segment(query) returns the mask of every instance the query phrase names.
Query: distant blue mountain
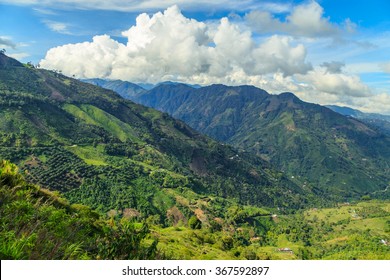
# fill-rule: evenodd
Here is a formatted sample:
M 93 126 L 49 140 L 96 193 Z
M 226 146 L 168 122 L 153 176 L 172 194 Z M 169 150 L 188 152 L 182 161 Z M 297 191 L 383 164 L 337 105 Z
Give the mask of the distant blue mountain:
M 155 85 L 153 88 L 160 85 L 179 85 L 183 84 L 196 89 L 203 87 L 197 84 L 188 84 L 179 82 L 165 81 L 163 82 L 161 82 Z
M 327 105 L 325 106 L 332 110 L 343 115 L 350 116 L 357 118 L 375 119 L 379 119 L 383 120 L 390 121 L 390 115 L 386 115 L 374 113 L 365 113 L 359 110 L 348 107 L 343 106 L 331 105 Z
M 388 115 L 379 114 L 375 113 L 365 113 L 353 108 L 333 105 L 327 105 L 326 107 L 340 114 L 358 119 L 362 121 L 368 125 L 375 128 L 388 135 L 390 135 L 390 116 Z
M 155 87 L 156 86 L 155 84 L 145 83 L 137 83 L 137 85 L 147 90 L 149 90 Z
M 123 97 L 127 99 L 133 100 L 137 96 L 160 85 L 179 85 L 184 83 L 168 81 L 161 82 L 157 84 L 145 83 L 132 83 L 127 81 L 117 80 L 111 80 L 96 78 L 90 79 L 81 79 L 81 81 L 85 82 L 102 87 L 108 89 L 112 90 L 118 93 Z M 203 87 L 197 84 L 194 85 L 189 84 L 184 84 L 190 87 L 197 89 Z
M 109 80 L 99 79 L 95 78 L 97 79 L 85 79 L 81 81 L 85 82 L 99 86 L 103 88 L 112 90 L 116 92 L 122 96 L 124 98 L 132 100 L 137 96 L 146 92 L 147 90 L 144 88 L 134 83 L 118 80 Z

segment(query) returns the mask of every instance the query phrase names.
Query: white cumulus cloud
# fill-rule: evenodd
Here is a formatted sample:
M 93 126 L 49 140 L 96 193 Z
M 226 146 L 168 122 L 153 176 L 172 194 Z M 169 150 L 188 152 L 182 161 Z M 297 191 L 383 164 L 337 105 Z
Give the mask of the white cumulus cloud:
M 118 42 L 106 35 L 95 36 L 91 42 L 64 45 L 49 50 L 40 64 L 44 68 L 60 70 L 65 74 L 85 78 L 97 77 L 138 81 L 158 82 L 162 80 L 172 79 L 179 80 L 191 80 L 202 79 L 206 74 L 209 80 L 216 78 L 240 76 L 244 72 L 247 76 L 262 75 L 277 72 L 287 76 L 297 73 L 305 73 L 312 68 L 310 63 L 306 62 L 306 50 L 302 44 L 294 44 L 291 38 L 284 36 L 273 36 L 265 39 L 260 43 L 255 42 L 250 31 L 241 31 L 238 25 L 232 23 L 226 18 L 221 19 L 217 27 L 184 17 L 177 6 L 172 6 L 162 13 L 158 12 L 152 16 L 143 13 L 137 17 L 136 24 L 122 34 L 127 38 L 127 45 Z
M 204 22 L 185 17 L 176 5 L 151 15 L 145 13 L 138 16 L 134 25 L 121 33 L 127 42 L 122 43 L 106 35 L 95 36 L 89 41 L 76 44 L 69 44 L 50 49 L 40 63 L 41 67 L 56 70 L 61 70 L 64 74 L 81 78 L 101 78 L 118 79 L 136 82 L 146 82 L 155 83 L 167 80 L 205 85 L 215 83 L 221 83 L 230 85 L 249 84 L 257 86 L 273 93 L 292 91 L 305 101 L 322 104 L 331 104 L 352 106 L 365 111 L 380 112 L 390 114 L 390 95 L 384 92 L 379 93 L 367 86 L 353 70 L 351 75 L 349 65 L 345 65 L 340 57 L 334 56 L 332 60 L 313 67 L 307 59 L 307 49 L 303 43 L 313 38 L 299 39 L 296 35 L 322 37 L 338 33 L 340 29 L 323 16 L 323 10 L 315 1 L 292 9 L 285 22 L 266 14 L 262 15 L 266 20 L 263 28 L 269 32 L 277 30 L 284 31 L 291 35 L 266 35 L 259 37 L 240 22 L 235 22 L 223 17 L 220 21 Z M 304 19 L 296 18 L 302 9 L 311 15 Z M 390 63 L 375 66 L 390 73 Z
M 352 100 L 352 102 L 351 103 L 363 111 L 367 112 L 382 113 L 389 115 L 390 115 L 390 95 L 386 93 L 379 93 L 381 94 L 376 94 L 371 96 L 367 98 L 363 98 L 362 100 Z
M 341 97 L 341 96 L 356 97 L 366 97 L 371 96 L 372 93 L 369 87 L 361 81 L 359 77 L 355 75 L 349 75 L 341 73 L 332 73 L 328 71 L 324 71 L 321 69 L 316 69 L 313 71 L 311 71 L 305 75 L 299 76 L 299 79 L 304 82 L 313 86 L 316 91 L 325 93 Z
M 288 14 L 284 20 L 277 18 L 271 13 L 269 11 L 261 10 L 256 10 L 252 11 L 246 15 L 246 19 L 249 25 L 257 32 L 262 34 L 267 33 L 272 33 L 276 32 L 280 33 L 284 33 L 296 36 L 313 37 L 332 37 L 338 35 L 342 28 L 330 22 L 330 18 L 324 17 L 324 10 L 317 2 L 313 1 L 295 6 L 292 10 L 290 14 Z M 352 32 L 356 26 L 350 19 L 346 19 L 343 25 L 344 29 L 348 32 Z

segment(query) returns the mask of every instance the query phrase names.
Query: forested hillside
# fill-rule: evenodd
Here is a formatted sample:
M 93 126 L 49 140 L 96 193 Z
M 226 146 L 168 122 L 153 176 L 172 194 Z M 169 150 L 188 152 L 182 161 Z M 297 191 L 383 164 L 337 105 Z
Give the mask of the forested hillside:
M 289 178 L 272 166 L 268 161 L 249 152 L 243 152 L 205 137 L 167 114 L 126 101 L 116 93 L 83 83 L 57 73 L 22 64 L 1 54 L 0 59 L 0 156 L 17 164 L 21 168 L 3 159 L 0 164 L 0 204 L 1 236 L 0 259 L 389 259 L 389 210 L 387 202 L 371 201 L 319 210 L 315 207 L 334 205 L 346 196 L 326 192 L 314 185 Z M 254 95 L 259 90 L 250 88 Z
M 80 204 L 69 204 L 58 192 L 54 192 L 26 182 L 18 172 L 18 167 L 6 161 L 0 161 L 0 218 L 1 222 L 0 235 L 0 259 L 111 259 L 149 259 L 162 257 L 158 252 L 156 247 L 157 241 L 144 242 L 149 230 L 146 224 L 134 223 L 125 219 L 115 221 L 102 218 L 99 214 L 88 207 Z
M 209 221 L 205 220 L 203 210 L 212 203 L 206 199 L 201 200 L 202 205 L 187 222 L 180 220 L 178 209 L 171 209 L 170 216 L 174 225 L 169 227 L 163 225 L 152 215 L 145 220 L 135 215 L 135 211 L 125 210 L 121 215 L 112 211 L 106 215 L 100 215 L 89 207 L 79 204 L 71 204 L 58 193 L 26 182 L 15 165 L 1 160 L 0 165 L 0 259 L 390 259 L 390 206 L 389 202 L 371 201 L 340 205 L 336 208 L 322 209 L 313 208 L 286 215 L 278 215 L 260 208 L 237 205 L 233 202 L 227 203 L 220 199 L 219 206 L 227 213 Z M 184 201 L 185 197 L 177 197 Z
M 103 213 L 128 209 L 142 217 L 156 215 L 161 222 L 170 224 L 167 212 L 176 207 L 183 219 L 188 219 L 200 205 L 190 199 L 192 193 L 197 197 L 207 199 L 232 199 L 239 203 L 267 207 L 279 207 L 288 211 L 309 205 L 325 203 L 326 195 L 311 187 L 303 188 L 291 181 L 265 161 L 248 153 L 240 153 L 230 146 L 221 144 L 196 132 L 183 123 L 155 110 L 125 100 L 115 93 L 53 72 L 34 68 L 0 54 L 0 157 L 16 163 L 25 174 L 28 181 L 53 190 L 59 190 L 72 202 L 81 202 Z M 188 205 L 177 199 L 178 194 L 190 201 Z M 215 216 L 216 214 L 211 206 L 204 214 Z
M 341 115 L 325 107 L 304 102 L 291 93 L 283 93 L 279 95 L 271 95 L 260 89 L 250 86 L 233 87 L 221 85 L 213 85 L 197 89 L 181 84 L 160 85 L 145 93 L 137 96 L 132 100 L 168 113 L 174 117 L 182 120 L 195 129 L 214 138 L 256 155 L 271 163 L 301 186 L 314 186 L 337 198 L 345 199 L 367 195 L 386 189 L 390 180 L 390 137 L 356 119 Z

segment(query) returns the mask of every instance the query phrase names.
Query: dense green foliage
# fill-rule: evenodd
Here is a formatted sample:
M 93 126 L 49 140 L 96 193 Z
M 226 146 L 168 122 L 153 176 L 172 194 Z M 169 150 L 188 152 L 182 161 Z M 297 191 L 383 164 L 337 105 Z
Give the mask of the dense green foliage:
M 383 243 L 389 240 L 388 203 L 371 201 L 341 209 L 340 219 L 337 211 L 323 218 L 330 209 L 316 210 L 317 219 L 307 208 L 333 205 L 342 195 L 327 193 L 314 185 L 296 180 L 292 181 L 266 161 L 250 152 L 240 152 L 228 145 L 221 144 L 201 135 L 183 123 L 172 118 L 167 114 L 126 101 L 113 92 L 80 82 L 57 73 L 25 66 L 0 53 L 0 159 L 12 160 L 20 169 L 6 161 L 0 162 L 0 259 L 147 259 L 154 258 L 193 259 L 304 259 L 308 258 L 365 259 L 389 259 L 388 246 Z M 370 196 L 382 195 L 380 188 Z M 290 247 L 288 251 L 278 250 L 283 247 Z M 364 227 L 365 223 L 370 225 L 369 231 Z M 230 128 L 223 131 L 229 135 Z
M 355 119 L 343 116 L 321 106 L 301 101 L 291 93 L 285 93 L 278 95 L 270 95 L 264 91 L 251 86 L 232 87 L 221 85 L 213 85 L 197 89 L 181 84 L 159 85 L 148 92 L 132 97 L 137 102 L 158 109 L 184 121 L 195 129 L 216 139 L 233 145 L 238 148 L 254 153 L 273 164 L 298 184 L 305 187 L 313 186 L 325 191 L 335 199 L 344 199 L 357 198 L 376 191 L 385 189 L 390 180 L 389 166 L 390 162 L 390 138 Z
M 127 210 L 120 214 L 111 212 L 108 218 L 104 218 L 88 207 L 78 204 L 70 204 L 58 194 L 25 182 L 15 165 L 2 161 L 0 165 L 0 239 L 0 259 L 149 259 L 153 258 L 194 259 L 390 259 L 390 202 L 367 201 L 356 204 L 347 204 L 327 209 L 311 209 L 288 215 L 271 215 L 268 211 L 254 207 L 242 207 L 232 202 L 210 201 L 194 197 L 193 205 L 198 204 L 196 215 L 191 216 L 186 227 L 180 217 L 180 210 L 171 208 L 169 212 L 178 225 L 171 227 L 163 227 L 152 215 L 147 219 L 151 227 L 144 223 L 135 222 L 138 218 L 136 212 Z M 211 220 L 201 211 L 214 207 L 222 207 L 228 210 Z M 185 198 L 177 197 L 185 205 Z
M 125 219 L 121 221 L 106 221 L 101 218 L 98 213 L 85 206 L 78 204 L 71 205 L 57 193 L 39 187 L 26 182 L 19 173 L 16 166 L 6 161 L 0 161 L 0 259 L 151 259 L 159 256 L 155 242 L 144 243 L 145 238 L 149 232 L 148 228 L 145 224 L 139 226 Z
M 218 196 L 235 199 L 240 202 L 256 205 L 298 208 L 309 202 L 315 203 L 321 200 L 310 190 L 304 190 L 273 169 L 268 163 L 250 154 L 241 154 L 229 146 L 220 144 L 192 130 L 182 122 L 173 119 L 166 114 L 144 107 L 123 99 L 116 93 L 66 77 L 58 73 L 26 67 L 1 53 L 0 74 L 0 130 L 0 157 L 16 163 L 27 174 L 26 178 L 31 182 L 43 185 L 51 189 L 66 192 L 65 196 L 73 202 L 82 202 L 102 212 L 113 210 L 121 211 L 125 208 L 135 208 L 144 216 L 158 214 L 163 222 L 166 218 L 166 211 L 176 203 L 174 194 L 167 194 L 167 189 L 187 188 L 201 195 L 210 196 Z M 162 207 L 159 202 L 166 202 Z
M 336 260 L 343 259 L 347 260 L 360 259 L 368 260 L 373 259 L 381 259 L 386 260 L 390 259 L 390 213 L 389 202 L 373 201 L 368 201 L 355 204 L 341 205 L 333 208 L 321 209 L 314 208 L 289 215 L 268 215 L 254 218 L 250 221 L 238 223 L 225 220 L 217 220 L 220 226 L 217 230 L 211 226 L 196 230 L 183 227 L 168 228 L 164 229 L 153 228 L 154 234 L 160 238 L 158 247 L 174 258 L 185 259 L 329 259 Z

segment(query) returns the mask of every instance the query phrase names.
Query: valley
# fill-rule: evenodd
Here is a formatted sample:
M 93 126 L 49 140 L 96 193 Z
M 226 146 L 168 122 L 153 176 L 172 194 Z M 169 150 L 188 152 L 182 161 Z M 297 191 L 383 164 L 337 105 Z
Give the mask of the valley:
M 355 198 L 386 189 L 390 178 L 389 160 L 390 156 L 390 141 L 385 129 L 381 130 L 363 121 L 339 114 L 323 106 L 304 102 L 291 93 L 282 93 L 274 96 L 254 86 L 237 86 L 213 85 L 197 88 L 183 84 L 162 83 L 148 91 L 131 94 L 131 100 L 157 109 L 183 121 L 193 128 L 217 140 L 231 145 L 240 150 L 255 154 L 270 163 L 285 174 L 298 185 L 318 188 L 333 196 L 333 200 Z M 110 86 L 126 83 L 121 81 L 110 81 Z M 119 94 L 127 95 L 118 89 Z
M 184 194 L 175 196 L 182 204 L 191 203 L 191 207 L 197 209 L 190 219 L 186 219 L 176 207 L 166 213 L 171 222 L 170 226 L 163 225 L 157 216 L 150 216 L 146 219 L 139 219 L 139 212 L 134 209 L 123 209 L 123 211 L 109 211 L 105 216 L 82 204 L 71 204 L 59 194 L 26 182 L 13 164 L 3 161 L 0 165 L 0 191 L 1 205 L 0 210 L 2 225 L 0 232 L 0 259 L 145 259 L 246 260 L 270 260 L 326 259 L 335 260 L 388 260 L 390 256 L 390 202 L 374 200 L 340 204 L 332 208 L 310 208 L 298 211 L 293 214 L 274 214 L 275 209 L 262 209 L 255 207 L 241 206 L 233 202 L 212 200 L 192 194 Z M 225 211 L 227 215 L 213 218 L 208 220 L 203 211 L 211 207 Z M 192 201 L 187 201 L 184 196 L 191 197 Z
M 302 102 L 291 93 L 274 96 L 254 87 L 229 87 L 218 85 L 198 89 L 180 84 L 163 84 L 149 91 L 141 90 L 131 95 L 153 102 L 147 105 L 162 110 L 157 101 L 175 106 L 161 112 L 125 99 L 113 91 L 85 83 L 58 73 L 23 64 L 0 53 L 0 207 L 2 227 L 0 255 L 2 259 L 389 259 L 389 203 L 386 199 L 388 182 L 389 138 L 355 120 L 349 119 L 320 106 Z M 203 99 L 190 101 L 193 90 Z M 246 121 L 249 115 L 253 122 Z

